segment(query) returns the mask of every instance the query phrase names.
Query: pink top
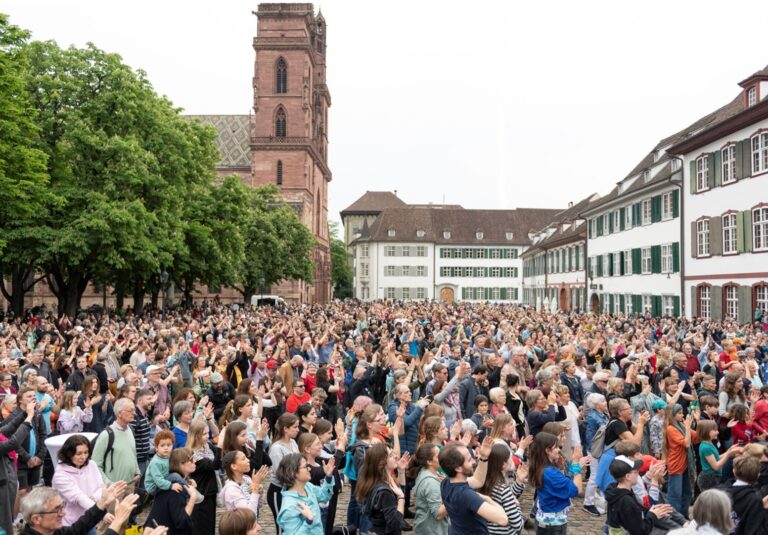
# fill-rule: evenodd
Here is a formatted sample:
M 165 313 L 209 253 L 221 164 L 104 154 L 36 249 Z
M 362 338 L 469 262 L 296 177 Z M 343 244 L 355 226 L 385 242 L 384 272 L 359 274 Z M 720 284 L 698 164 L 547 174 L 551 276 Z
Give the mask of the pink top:
M 84 512 L 93 506 L 100 497 L 105 485 L 97 465 L 91 459 L 80 469 L 61 463 L 57 464 L 52 483 L 52 487 L 59 492 L 64 502 L 64 517 L 61 523 L 65 526 L 70 526 L 83 516 Z

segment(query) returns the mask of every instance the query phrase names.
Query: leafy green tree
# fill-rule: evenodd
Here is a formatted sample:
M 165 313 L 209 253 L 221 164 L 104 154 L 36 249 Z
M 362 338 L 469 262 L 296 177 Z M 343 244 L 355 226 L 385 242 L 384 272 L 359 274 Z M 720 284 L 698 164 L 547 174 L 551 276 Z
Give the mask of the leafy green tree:
M 294 210 L 283 200 L 277 187 L 273 185 L 265 185 L 250 191 L 247 221 L 244 231 L 245 247 L 245 256 L 239 284 L 234 286 L 243 296 L 245 302 L 249 302 L 252 295 L 261 290 L 260 281 L 263 277 L 263 287 L 267 288 L 283 280 L 302 280 L 311 283 L 315 266 L 311 258 L 314 244 L 314 237 L 307 227 L 302 224 Z
M 332 271 L 332 282 L 334 290 L 334 297 L 342 299 L 352 297 L 353 293 L 353 274 L 347 258 L 347 249 L 343 240 L 339 238 L 340 226 L 338 222 L 329 222 L 330 251 L 331 255 Z
M 47 192 L 48 177 L 46 165 L 46 154 L 38 148 L 40 130 L 35 122 L 36 114 L 30 100 L 25 74 L 30 65 L 26 49 L 29 34 L 17 27 L 10 24 L 6 15 L 0 13 L 0 289 L 18 316 L 23 313 L 25 295 L 40 278 L 35 278 L 35 266 L 36 246 L 40 245 L 42 236 L 36 227 L 36 222 L 45 212 L 45 204 L 52 199 Z

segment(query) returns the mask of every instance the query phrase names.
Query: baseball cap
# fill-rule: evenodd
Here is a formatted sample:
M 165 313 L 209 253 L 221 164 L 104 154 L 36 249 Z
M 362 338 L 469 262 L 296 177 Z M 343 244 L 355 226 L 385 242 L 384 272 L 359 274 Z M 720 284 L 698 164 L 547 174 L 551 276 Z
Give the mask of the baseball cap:
M 643 461 L 631 459 L 629 457 L 621 455 L 623 456 L 617 456 L 611 463 L 609 469 L 611 475 L 614 479 L 618 480 L 624 477 L 632 471 L 638 471 L 643 465 Z

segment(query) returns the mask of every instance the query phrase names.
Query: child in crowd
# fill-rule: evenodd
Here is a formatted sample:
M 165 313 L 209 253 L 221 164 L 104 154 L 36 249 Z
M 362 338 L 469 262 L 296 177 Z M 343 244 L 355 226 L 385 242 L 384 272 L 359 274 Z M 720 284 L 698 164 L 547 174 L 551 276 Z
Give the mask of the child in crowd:
M 478 441 L 482 441 L 489 434 L 493 423 L 493 419 L 489 413 L 489 401 L 487 397 L 481 394 L 475 397 L 474 404 L 476 412 L 471 419 L 476 425 L 479 433 Z
M 181 482 L 173 482 L 168 479 L 169 473 L 169 461 L 171 452 L 175 442 L 175 438 L 173 432 L 164 428 L 156 434 L 154 440 L 155 450 L 155 454 L 150 461 L 146 471 L 145 480 L 145 489 L 150 495 L 154 495 L 160 490 L 166 490 L 171 489 L 179 493 L 183 487 Z
M 664 425 L 664 414 L 668 405 L 663 399 L 655 399 L 652 403 L 651 408 L 653 412 L 653 416 L 650 421 L 649 428 L 651 455 L 658 459 L 662 458 Z
M 701 462 L 702 470 L 699 474 L 697 480 L 697 485 L 701 492 L 717 486 L 721 482 L 722 474 L 722 468 L 730 458 L 740 453 L 741 449 L 738 445 L 734 445 L 721 456 L 715 444 L 717 440 L 719 432 L 717 423 L 712 420 L 703 420 L 698 423 L 697 432 L 701 441 L 699 448 L 699 457 Z

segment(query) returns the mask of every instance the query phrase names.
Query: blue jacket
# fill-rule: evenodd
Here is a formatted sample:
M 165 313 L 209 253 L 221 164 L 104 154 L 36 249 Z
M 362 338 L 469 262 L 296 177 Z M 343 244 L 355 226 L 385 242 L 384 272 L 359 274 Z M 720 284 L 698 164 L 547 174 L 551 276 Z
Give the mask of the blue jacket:
M 607 424 L 609 420 L 608 416 L 596 410 L 591 410 L 588 414 L 585 423 L 585 440 L 587 445 L 591 445 L 594 436 L 600 426 Z
M 571 505 L 571 498 L 578 496 L 578 489 L 571 479 L 567 477 L 554 466 L 549 466 L 544 469 L 542 487 L 537 490 L 537 499 L 540 509 L 544 512 L 552 513 L 562 511 Z
M 324 478 L 320 487 L 307 482 L 305 488 L 307 495 L 303 497 L 294 491 L 282 490 L 282 503 L 276 520 L 283 533 L 294 535 L 324 535 L 324 530 L 319 503 L 329 501 L 333 494 L 334 482 L 333 478 Z M 313 521 L 308 523 L 296 506 L 299 501 L 310 507 L 313 515 Z
M 408 451 L 412 456 L 417 448 L 419 433 L 419 424 L 423 411 L 422 409 L 413 403 L 409 403 L 404 414 L 404 434 L 400 434 L 399 437 L 401 452 Z M 396 399 L 390 403 L 388 410 L 388 417 L 390 422 L 394 424 L 397 418 L 396 411 L 400 404 Z

